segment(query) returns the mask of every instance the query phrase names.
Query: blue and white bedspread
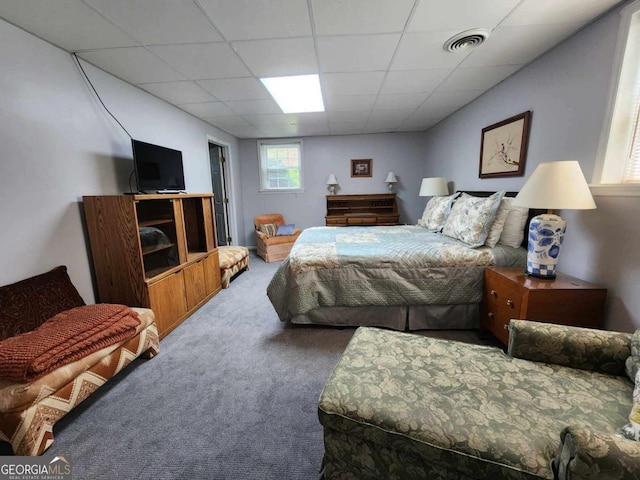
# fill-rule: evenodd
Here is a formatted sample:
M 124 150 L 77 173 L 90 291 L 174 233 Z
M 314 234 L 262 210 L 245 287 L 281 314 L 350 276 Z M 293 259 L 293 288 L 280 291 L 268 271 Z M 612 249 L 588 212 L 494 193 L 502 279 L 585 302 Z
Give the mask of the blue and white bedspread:
M 285 321 L 320 307 L 396 306 L 401 305 L 449 305 L 479 303 L 482 297 L 483 275 L 486 266 L 525 266 L 527 250 L 499 245 L 492 249 L 487 247 L 471 248 L 459 241 L 437 233 L 432 233 L 419 226 L 408 225 L 387 227 L 316 227 L 305 229 L 295 243 L 288 257 L 282 262 L 267 288 L 267 293 L 280 319 Z

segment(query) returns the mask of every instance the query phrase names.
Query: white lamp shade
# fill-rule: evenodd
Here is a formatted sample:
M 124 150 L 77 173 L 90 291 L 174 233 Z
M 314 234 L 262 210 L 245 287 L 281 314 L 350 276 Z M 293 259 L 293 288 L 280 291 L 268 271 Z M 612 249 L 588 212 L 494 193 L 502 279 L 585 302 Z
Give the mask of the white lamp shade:
M 558 161 L 540 163 L 514 199 L 513 205 L 531 208 L 546 209 L 595 209 L 596 206 L 585 178 L 580 168 L 578 161 Z
M 385 180 L 385 183 L 396 183 L 397 181 L 397 179 L 393 171 L 389 171 Z
M 338 183 L 338 182 L 334 174 L 330 174 L 327 180 L 326 184 L 329 185 L 337 185 Z
M 446 178 L 442 177 L 433 177 L 429 178 L 423 178 L 422 181 L 419 193 L 419 196 L 435 196 L 448 195 L 449 191 Z

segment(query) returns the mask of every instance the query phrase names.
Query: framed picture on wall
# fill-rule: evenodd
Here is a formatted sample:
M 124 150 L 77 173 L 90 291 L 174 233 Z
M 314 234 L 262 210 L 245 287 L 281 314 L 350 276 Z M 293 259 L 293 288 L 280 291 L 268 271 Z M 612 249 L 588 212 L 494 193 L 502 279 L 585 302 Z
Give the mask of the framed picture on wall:
M 482 129 L 479 174 L 480 178 L 508 176 L 520 176 L 524 174 L 531 111 L 527 111 Z
M 351 159 L 351 177 L 372 177 L 372 159 Z

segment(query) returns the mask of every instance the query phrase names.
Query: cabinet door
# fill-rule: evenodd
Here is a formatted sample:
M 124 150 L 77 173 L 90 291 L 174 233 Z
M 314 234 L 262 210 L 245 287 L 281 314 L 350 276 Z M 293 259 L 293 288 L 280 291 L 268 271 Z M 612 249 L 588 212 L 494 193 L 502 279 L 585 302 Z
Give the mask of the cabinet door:
M 221 289 L 221 274 L 219 264 L 219 257 L 217 249 L 216 251 L 207 256 L 203 261 L 204 267 L 205 282 L 206 294 L 209 295 L 218 291 Z
M 165 336 L 187 313 L 187 308 L 185 298 L 185 288 L 183 272 L 179 271 L 149 285 L 149 291 L 150 307 L 154 311 L 159 331 L 161 337 Z
M 204 299 L 206 295 L 203 259 L 201 259 L 185 268 L 184 269 L 184 278 L 187 310 L 192 310 Z

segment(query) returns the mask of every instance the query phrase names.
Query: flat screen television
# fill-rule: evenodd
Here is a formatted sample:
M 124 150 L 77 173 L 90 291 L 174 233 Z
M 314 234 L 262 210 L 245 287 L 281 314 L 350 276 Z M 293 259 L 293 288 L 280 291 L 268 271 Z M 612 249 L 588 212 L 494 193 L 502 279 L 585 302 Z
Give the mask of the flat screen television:
M 132 144 L 135 172 L 138 192 L 160 192 L 165 190 L 174 191 L 184 191 L 185 187 L 182 156 L 182 152 L 180 151 L 132 139 Z

